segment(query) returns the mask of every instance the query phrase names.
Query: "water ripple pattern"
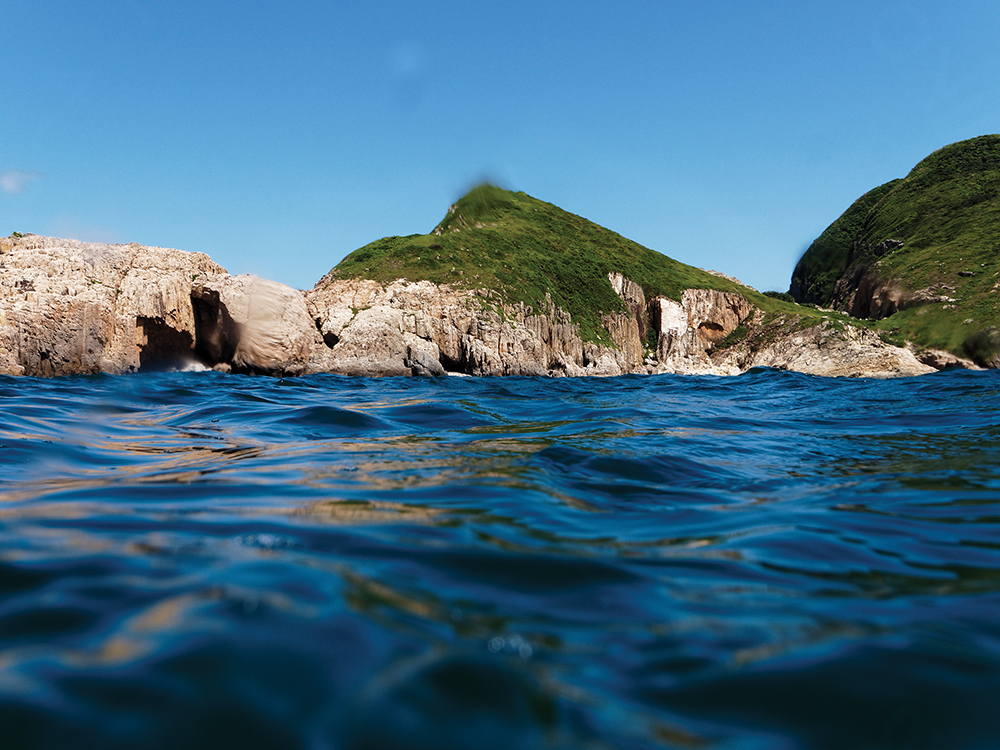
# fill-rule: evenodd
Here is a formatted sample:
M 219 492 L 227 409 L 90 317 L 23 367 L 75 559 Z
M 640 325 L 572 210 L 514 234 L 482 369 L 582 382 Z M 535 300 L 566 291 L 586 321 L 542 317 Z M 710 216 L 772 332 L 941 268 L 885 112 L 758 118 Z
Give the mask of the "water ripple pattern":
M 805 750 L 998 747 L 1000 740 L 1000 373 L 955 371 L 901 380 L 828 379 L 760 369 L 734 378 L 666 376 L 605 379 L 354 379 L 332 376 L 274 379 L 209 372 L 0 380 L 0 745 L 5 748 L 273 748 L 315 750 L 494 748 Z

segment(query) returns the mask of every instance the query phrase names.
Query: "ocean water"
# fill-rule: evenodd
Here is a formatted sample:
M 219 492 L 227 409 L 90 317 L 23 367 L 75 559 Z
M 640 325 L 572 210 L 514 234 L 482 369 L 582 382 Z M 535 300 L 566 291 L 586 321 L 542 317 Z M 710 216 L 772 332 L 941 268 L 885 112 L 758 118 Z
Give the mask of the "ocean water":
M 954 371 L 901 380 L 830 379 L 760 369 L 734 378 L 663 376 L 604 379 L 353 379 L 333 376 L 275 379 L 208 372 L 0 380 L 0 748 L 47 748 L 570 749 L 752 749 L 998 748 L 1000 740 L 1000 373 Z

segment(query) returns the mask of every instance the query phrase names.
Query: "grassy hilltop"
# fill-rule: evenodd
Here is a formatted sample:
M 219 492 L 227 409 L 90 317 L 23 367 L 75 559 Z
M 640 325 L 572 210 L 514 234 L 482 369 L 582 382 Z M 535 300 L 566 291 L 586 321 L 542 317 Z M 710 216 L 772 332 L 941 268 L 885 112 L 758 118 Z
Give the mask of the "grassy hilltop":
M 627 309 L 608 281 L 608 272 L 617 271 L 641 285 L 648 299 L 656 294 L 679 300 L 684 289 L 694 287 L 733 291 L 748 291 L 737 284 L 657 253 L 587 220 L 520 192 L 515 193 L 490 185 L 479 185 L 457 202 L 431 234 L 383 238 L 352 252 L 331 271 L 328 278 L 369 278 L 384 282 L 399 278 L 430 281 L 495 292 L 505 302 L 522 302 L 540 311 L 547 292 L 555 304 L 571 314 L 586 340 L 606 340 L 599 314 Z
M 480 185 L 458 201 L 431 234 L 389 237 L 370 243 L 347 256 L 319 283 L 348 278 L 368 278 L 386 282 L 401 278 L 445 283 L 460 287 L 489 290 L 506 302 L 523 302 L 537 311 L 543 308 L 546 293 L 579 324 L 584 340 L 609 341 L 600 319 L 601 313 L 627 309 L 609 283 L 608 272 L 619 272 L 641 286 L 647 298 L 663 296 L 679 300 L 684 289 L 697 288 L 739 292 L 769 310 L 777 306 L 798 307 L 767 298 L 729 280 L 682 263 L 640 245 L 594 223 L 520 192 L 512 192 L 490 185 Z
M 1000 325 L 1000 307 L 997 290 L 1000 285 L 1000 135 L 987 135 L 943 147 L 918 163 L 906 177 L 889 182 L 863 195 L 813 243 L 800 260 L 792 276 L 791 293 L 799 302 L 811 302 L 826 307 L 845 307 L 847 296 L 853 291 L 894 285 L 908 294 L 924 292 L 892 314 L 875 324 L 899 339 L 908 339 L 920 346 L 944 349 L 985 363 L 1000 350 L 996 327 Z

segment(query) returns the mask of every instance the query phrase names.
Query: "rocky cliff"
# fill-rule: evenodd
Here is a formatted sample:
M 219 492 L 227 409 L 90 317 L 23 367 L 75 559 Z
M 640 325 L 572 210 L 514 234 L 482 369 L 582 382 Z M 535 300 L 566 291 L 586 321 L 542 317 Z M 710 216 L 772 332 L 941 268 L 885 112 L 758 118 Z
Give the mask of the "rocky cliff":
M 28 235 L 0 239 L 0 373 L 49 376 L 79 373 L 124 373 L 161 367 L 216 366 L 245 372 L 296 373 L 308 371 L 319 336 L 308 315 L 302 293 L 283 285 L 249 276 L 231 276 L 204 254 L 137 245 L 109 245 Z
M 410 282 L 401 279 L 384 285 L 371 280 L 328 280 L 306 293 L 309 307 L 330 349 L 334 369 L 339 372 L 393 374 L 439 374 L 450 372 L 474 375 L 618 375 L 639 370 L 646 371 L 654 362 L 645 351 L 642 338 L 648 328 L 646 303 L 640 287 L 619 275 L 612 281 L 631 307 L 630 311 L 606 314 L 603 321 L 611 339 L 605 343 L 584 342 L 578 325 L 548 297 L 539 310 L 525 304 L 504 302 L 485 290 L 458 289 L 426 281 Z
M 602 280 L 621 302 L 620 309 L 601 315 L 605 339 L 587 340 L 570 314 L 548 297 L 538 306 L 504 300 L 494 292 L 423 281 L 325 278 L 306 293 L 253 276 L 233 276 L 202 254 L 136 245 L 106 245 L 27 235 L 0 240 L 0 374 L 52 376 L 76 373 L 125 373 L 167 367 L 209 367 L 236 372 L 287 375 L 328 372 L 352 375 L 619 375 L 629 373 L 733 374 L 762 365 L 822 374 L 909 375 L 931 370 L 906 351 L 842 326 L 796 327 L 795 320 L 773 322 L 742 293 L 713 289 L 686 289 L 677 300 L 658 295 L 647 299 L 642 286 L 617 271 Z
M 611 376 L 632 373 L 737 374 L 753 367 L 774 367 L 824 375 L 893 376 L 922 374 L 934 369 L 917 361 L 910 351 L 884 343 L 876 334 L 829 320 L 807 327 L 796 318 L 774 320 L 765 325 L 766 314 L 738 293 L 706 289 L 685 289 L 679 302 L 659 295 L 647 301 L 641 286 L 620 274 L 610 273 L 608 280 L 629 311 L 605 315 L 604 324 L 611 341 L 598 343 L 584 341 L 571 316 L 548 300 L 543 309 L 501 302 L 488 292 L 456 289 L 426 281 L 324 280 L 306 295 L 309 309 L 329 349 L 325 370 L 344 373 L 391 375 L 423 374 Z

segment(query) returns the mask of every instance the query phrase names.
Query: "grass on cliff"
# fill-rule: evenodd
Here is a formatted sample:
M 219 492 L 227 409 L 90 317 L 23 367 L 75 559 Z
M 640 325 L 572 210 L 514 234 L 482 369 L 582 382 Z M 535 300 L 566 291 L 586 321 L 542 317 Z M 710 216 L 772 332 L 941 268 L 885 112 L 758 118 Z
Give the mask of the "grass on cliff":
M 863 196 L 816 240 L 798 264 L 792 281 L 793 293 L 799 283 L 799 298 L 829 305 L 833 301 L 833 285 L 838 277 L 862 267 L 872 276 L 907 291 L 930 290 L 932 294 L 952 298 L 954 302 L 934 302 L 899 312 L 878 323 L 879 327 L 915 342 L 919 346 L 939 348 L 965 355 L 984 330 L 1000 326 L 1000 135 L 988 135 L 956 143 L 938 150 L 917 164 L 904 179 L 892 181 Z M 900 240 L 904 244 L 879 258 L 873 249 L 886 240 Z M 803 294 L 802 281 L 810 282 Z
M 601 314 L 627 309 L 608 281 L 608 272 L 618 272 L 642 286 L 647 300 L 657 295 L 679 300 L 684 289 L 701 288 L 742 293 L 764 309 L 803 310 L 799 306 L 761 295 L 731 281 L 682 263 L 640 245 L 594 223 L 525 194 L 506 191 L 491 185 L 480 185 L 457 202 L 431 234 L 383 238 L 352 252 L 318 283 L 318 287 L 334 279 L 367 278 L 386 283 L 397 279 L 422 280 L 464 288 L 489 290 L 507 303 L 521 302 L 541 312 L 547 292 L 555 305 L 569 312 L 585 340 L 609 343 L 609 337 L 601 322 Z

